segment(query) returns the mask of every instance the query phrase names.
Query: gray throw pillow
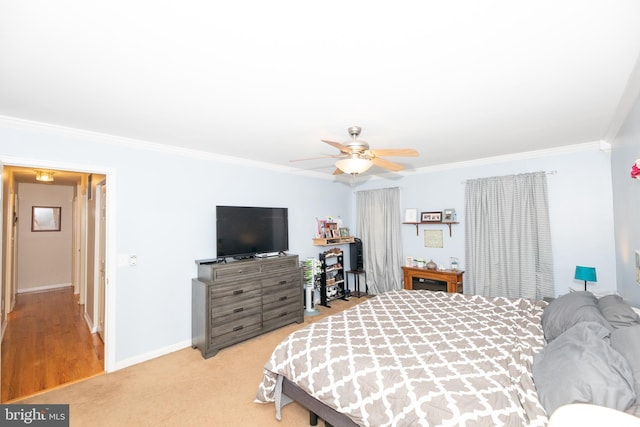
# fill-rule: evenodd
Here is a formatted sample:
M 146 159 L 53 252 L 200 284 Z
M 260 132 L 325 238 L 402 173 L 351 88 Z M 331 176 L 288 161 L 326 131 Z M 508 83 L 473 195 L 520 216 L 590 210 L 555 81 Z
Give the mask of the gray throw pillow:
M 545 308 L 541 317 L 541 321 L 544 333 L 545 339 L 550 342 L 559 336 L 565 331 L 578 323 L 585 321 L 597 322 L 609 330 L 613 330 L 613 328 L 599 310 L 597 306 L 598 300 L 591 292 L 579 291 L 569 293 L 561 296 L 554 300 Z
M 628 327 L 616 329 L 611 333 L 610 340 L 611 347 L 623 356 L 627 361 L 633 373 L 636 394 L 640 394 L 640 325 L 636 325 Z
M 549 416 L 560 406 L 573 403 L 590 403 L 623 411 L 635 403 L 636 397 L 633 384 L 634 378 L 627 360 L 610 346 L 608 340 L 610 333 L 607 329 L 595 322 L 581 322 L 568 330 L 533 357 L 533 377 L 540 401 Z
M 597 306 L 601 313 L 614 328 L 621 328 L 636 325 L 640 325 L 640 317 L 632 308 L 629 304 L 625 303 L 619 295 L 609 295 L 599 298 Z

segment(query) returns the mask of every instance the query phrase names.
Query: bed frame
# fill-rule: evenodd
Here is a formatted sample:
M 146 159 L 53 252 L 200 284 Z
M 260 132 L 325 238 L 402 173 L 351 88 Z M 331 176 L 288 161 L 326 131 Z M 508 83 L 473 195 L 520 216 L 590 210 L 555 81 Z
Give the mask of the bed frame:
M 285 377 L 283 377 L 282 388 L 282 393 L 294 400 L 309 410 L 309 422 L 311 426 L 316 426 L 319 418 L 324 419 L 326 427 L 358 427 L 358 425 L 345 415 L 337 411 L 311 396 L 304 391 Z

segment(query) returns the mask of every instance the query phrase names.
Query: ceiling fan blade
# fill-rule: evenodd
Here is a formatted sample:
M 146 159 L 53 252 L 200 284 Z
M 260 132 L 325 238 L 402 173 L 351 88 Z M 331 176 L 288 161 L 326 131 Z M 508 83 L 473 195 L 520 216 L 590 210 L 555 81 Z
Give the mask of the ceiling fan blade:
M 404 169 L 404 166 L 401 165 L 378 157 L 374 157 L 376 158 L 371 159 L 372 163 L 377 166 L 396 172 Z
M 305 158 L 289 160 L 289 162 L 295 162 L 312 160 L 330 158 L 339 158 L 342 156 L 330 155 L 324 155 L 326 156 L 321 156 L 315 157 Z
M 352 150 L 348 147 L 347 147 L 340 143 L 332 141 L 326 140 L 320 140 L 338 149 L 342 152 L 347 154 L 351 154 Z
M 374 155 L 379 156 L 395 156 L 412 157 L 416 157 L 420 154 L 414 149 L 406 148 L 400 149 L 384 149 L 370 150 Z
M 338 168 L 337 167 L 333 173 L 333 175 L 337 175 L 345 173 L 340 169 Z

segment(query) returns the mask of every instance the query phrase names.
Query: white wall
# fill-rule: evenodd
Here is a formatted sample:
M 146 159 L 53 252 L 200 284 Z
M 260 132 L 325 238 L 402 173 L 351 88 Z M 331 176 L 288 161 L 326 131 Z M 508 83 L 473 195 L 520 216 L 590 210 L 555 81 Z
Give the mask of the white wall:
M 633 163 L 640 158 L 640 97 L 635 103 L 614 142 L 612 154 L 612 174 L 613 196 L 615 212 L 615 227 L 618 291 L 624 299 L 636 306 L 640 306 L 640 285 L 636 280 L 635 251 L 640 251 L 640 180 L 631 179 L 630 173 Z
M 70 286 L 72 282 L 72 235 L 73 187 L 52 184 L 18 183 L 18 190 L 19 205 L 17 238 L 18 240 L 17 293 L 41 290 L 63 286 Z M 31 231 L 32 206 L 48 206 L 61 207 L 61 231 L 34 232 Z
M 384 180 L 371 180 L 355 189 L 360 190 L 396 186 L 401 188 L 403 209 L 416 207 L 420 211 L 441 211 L 446 208 L 456 208 L 459 225 L 452 225 L 452 238 L 445 226 L 420 226 L 420 235 L 416 236 L 415 226 L 403 225 L 403 238 L 404 255 L 423 258 L 448 266 L 450 257 L 459 257 L 461 270 L 465 265 L 465 236 L 464 181 L 468 179 L 541 171 L 558 171 L 547 177 L 554 264 L 554 274 L 556 295 L 567 293 L 571 287 L 583 288 L 584 283 L 573 279 L 576 265 L 596 266 L 598 279 L 594 291 L 609 293 L 616 291 L 616 279 L 610 165 L 610 151 L 601 151 L 599 143 L 591 143 L 548 152 L 531 153 L 472 162 L 421 172 L 407 173 L 404 179 L 391 183 Z M 424 248 L 424 229 L 443 229 L 443 248 Z

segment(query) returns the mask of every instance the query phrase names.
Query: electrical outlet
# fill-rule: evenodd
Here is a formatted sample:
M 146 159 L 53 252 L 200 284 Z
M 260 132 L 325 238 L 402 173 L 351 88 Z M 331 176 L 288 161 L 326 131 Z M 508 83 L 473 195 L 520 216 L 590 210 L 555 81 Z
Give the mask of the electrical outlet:
M 137 255 L 133 254 L 131 255 L 129 255 L 129 265 L 132 266 L 136 266 L 137 264 Z

